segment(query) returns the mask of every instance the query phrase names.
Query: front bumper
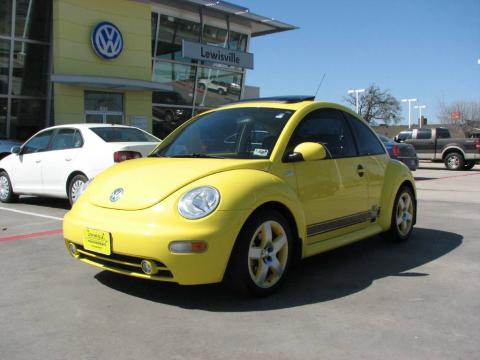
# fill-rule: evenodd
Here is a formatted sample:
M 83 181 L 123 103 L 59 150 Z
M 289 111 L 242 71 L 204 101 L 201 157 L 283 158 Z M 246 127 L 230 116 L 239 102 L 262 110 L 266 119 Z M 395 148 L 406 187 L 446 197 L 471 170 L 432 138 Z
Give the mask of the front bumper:
M 151 208 L 135 211 L 108 209 L 91 205 L 86 199 L 81 199 L 64 218 L 64 236 L 67 247 L 71 242 L 77 246 L 78 252 L 75 258 L 83 262 L 105 270 L 145 279 L 174 282 L 185 285 L 202 284 L 220 282 L 223 278 L 234 243 L 248 214 L 246 210 L 228 211 L 215 211 L 204 219 L 192 220 L 183 219 L 178 213 L 175 204 L 158 204 Z M 83 246 L 83 233 L 85 228 L 107 231 L 111 234 L 111 255 L 104 255 L 85 250 Z M 172 253 L 167 249 L 170 242 L 180 240 L 207 241 L 208 249 L 203 253 L 190 253 L 186 254 Z M 158 269 L 157 274 L 149 275 L 142 272 L 140 264 L 143 259 L 154 261 Z

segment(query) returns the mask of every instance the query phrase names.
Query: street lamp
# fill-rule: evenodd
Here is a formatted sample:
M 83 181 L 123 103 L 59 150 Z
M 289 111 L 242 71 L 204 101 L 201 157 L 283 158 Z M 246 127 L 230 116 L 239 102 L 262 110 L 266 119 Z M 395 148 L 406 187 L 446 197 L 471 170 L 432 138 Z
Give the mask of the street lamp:
M 348 90 L 348 94 L 352 94 L 355 93 L 356 95 L 356 109 L 357 115 L 359 112 L 359 93 L 365 92 L 365 89 L 350 89 L 352 90 Z
M 400 101 L 404 102 L 408 102 L 408 128 L 411 128 L 411 104 L 412 102 L 416 102 L 418 100 L 415 98 L 412 98 L 408 99 L 403 99 Z
M 422 125 L 422 109 L 425 109 L 426 107 L 426 105 L 417 105 L 415 106 L 414 107 L 414 108 L 419 110 L 419 126 L 421 129 Z

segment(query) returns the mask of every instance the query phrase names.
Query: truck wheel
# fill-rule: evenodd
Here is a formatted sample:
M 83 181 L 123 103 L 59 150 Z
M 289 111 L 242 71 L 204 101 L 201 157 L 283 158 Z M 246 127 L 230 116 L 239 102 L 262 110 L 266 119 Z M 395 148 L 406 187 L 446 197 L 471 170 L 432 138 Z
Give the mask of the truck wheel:
M 452 152 L 447 155 L 444 161 L 445 165 L 448 170 L 459 170 L 463 169 L 465 164 L 465 160 L 462 154 L 458 152 Z
M 471 170 L 475 165 L 475 161 L 466 161 L 463 169 L 466 170 Z

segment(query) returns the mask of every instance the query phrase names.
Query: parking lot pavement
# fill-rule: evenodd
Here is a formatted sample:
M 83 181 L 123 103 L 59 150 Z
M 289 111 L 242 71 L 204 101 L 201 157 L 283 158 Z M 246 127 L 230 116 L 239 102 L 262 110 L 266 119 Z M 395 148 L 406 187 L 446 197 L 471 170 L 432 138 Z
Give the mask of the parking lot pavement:
M 377 237 L 303 261 L 278 293 L 263 299 L 244 299 L 231 294 L 218 285 L 188 287 L 143 281 L 101 271 L 77 262 L 68 256 L 60 233 L 0 241 L 0 341 L 1 357 L 7 359 L 241 359 L 249 358 L 302 359 L 334 358 L 339 359 L 476 359 L 480 358 L 480 243 L 478 234 L 480 217 L 480 166 L 469 172 L 445 171 L 442 164 L 423 163 L 414 174 L 417 179 L 419 203 L 418 223 L 410 241 L 403 244 L 390 244 Z M 68 206 L 65 202 L 30 198 L 21 199 L 20 203 L 1 207 L 38 215 L 0 210 L 0 228 L 6 228 L 0 238 L 58 229 Z

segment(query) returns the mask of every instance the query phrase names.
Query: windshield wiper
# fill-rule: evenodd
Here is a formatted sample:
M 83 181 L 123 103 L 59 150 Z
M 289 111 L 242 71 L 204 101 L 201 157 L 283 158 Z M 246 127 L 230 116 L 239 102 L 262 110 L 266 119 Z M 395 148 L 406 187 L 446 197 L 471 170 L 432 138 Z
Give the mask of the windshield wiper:
M 200 153 L 193 153 L 189 154 L 185 154 L 169 156 L 172 158 L 209 158 L 224 159 L 224 157 L 217 156 Z

